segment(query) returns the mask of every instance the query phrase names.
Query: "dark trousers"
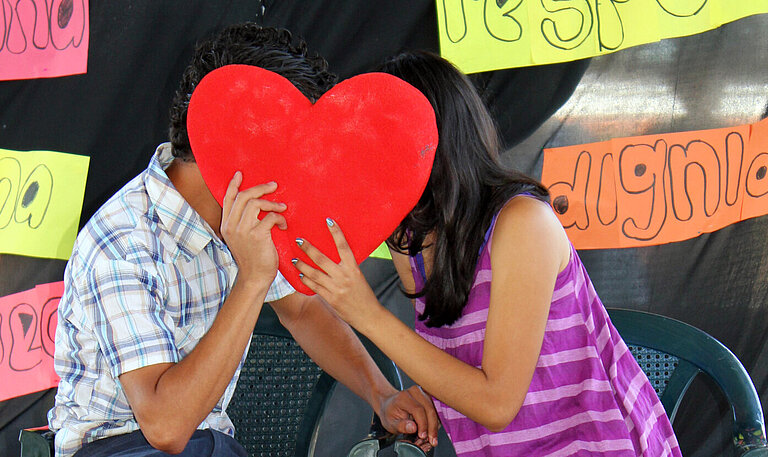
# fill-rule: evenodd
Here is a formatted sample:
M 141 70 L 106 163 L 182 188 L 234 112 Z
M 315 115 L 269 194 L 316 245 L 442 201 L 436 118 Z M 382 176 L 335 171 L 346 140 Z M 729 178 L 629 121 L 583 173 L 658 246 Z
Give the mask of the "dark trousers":
M 74 457 L 158 457 L 171 455 L 153 448 L 144 437 L 140 430 L 130 433 L 101 439 L 87 444 L 76 453 Z M 204 430 L 196 430 L 182 453 L 176 455 L 176 457 L 247 457 L 246 451 L 236 440 L 228 435 L 214 430 L 208 429 Z

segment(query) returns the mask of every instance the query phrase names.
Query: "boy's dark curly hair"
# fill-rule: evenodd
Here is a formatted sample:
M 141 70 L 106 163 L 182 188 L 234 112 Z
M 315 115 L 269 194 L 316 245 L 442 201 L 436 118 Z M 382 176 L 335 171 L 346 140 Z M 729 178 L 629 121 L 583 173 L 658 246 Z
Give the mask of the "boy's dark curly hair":
M 337 77 L 327 70 L 328 65 L 325 59 L 316 54 L 308 54 L 306 43 L 301 39 L 294 40 L 289 30 L 260 26 L 254 23 L 244 23 L 229 26 L 213 37 L 198 45 L 193 58 L 185 71 L 170 110 L 170 121 L 169 138 L 172 145 L 174 157 L 187 161 L 195 161 L 191 150 L 186 126 L 188 105 L 193 91 L 202 78 L 214 69 L 231 64 L 243 64 L 261 67 L 279 74 L 291 81 L 304 95 L 314 102 L 336 83 Z

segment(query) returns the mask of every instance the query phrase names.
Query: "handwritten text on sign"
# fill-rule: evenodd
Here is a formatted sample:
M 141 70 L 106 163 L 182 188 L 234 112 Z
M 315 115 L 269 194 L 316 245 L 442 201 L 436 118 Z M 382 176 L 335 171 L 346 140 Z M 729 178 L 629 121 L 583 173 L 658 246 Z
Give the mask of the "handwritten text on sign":
M 545 150 L 542 181 L 550 190 L 553 207 L 574 245 L 580 249 L 636 247 L 680 241 L 713 231 L 742 220 L 768 214 L 768 119 L 754 124 L 731 128 L 616 139 L 604 142 Z
M 6 80 L 61 76 L 85 73 L 87 68 L 87 59 L 89 39 L 89 7 L 88 0 L 0 0 L 0 80 Z
M 63 282 L 56 282 L 37 286 L 33 289 L 0 298 L 0 380 L 0 401 L 54 387 L 59 383 L 53 368 L 54 347 L 58 304 L 63 292 Z
M 29 151 L 23 152 L 0 149 L 0 252 L 35 257 L 69 259 L 78 227 L 88 169 L 89 157 L 48 151 Z
M 750 15 L 768 12 L 768 3 L 764 0 L 485 0 L 437 0 L 437 9 L 441 54 L 467 73 L 575 60 L 613 52 L 620 49 L 670 38 L 699 33 Z

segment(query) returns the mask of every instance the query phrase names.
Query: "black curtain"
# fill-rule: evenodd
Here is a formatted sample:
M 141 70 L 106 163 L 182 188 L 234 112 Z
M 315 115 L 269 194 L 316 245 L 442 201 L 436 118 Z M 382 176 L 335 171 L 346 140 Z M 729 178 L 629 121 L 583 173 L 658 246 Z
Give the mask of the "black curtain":
M 248 20 L 286 28 L 306 39 L 310 47 L 328 59 L 331 69 L 343 79 L 371 69 L 384 58 L 406 49 L 438 50 L 435 3 L 427 0 L 402 0 L 383 2 L 252 0 L 163 2 L 144 0 L 120 0 L 90 4 L 90 44 L 87 74 L 57 78 L 0 82 L 0 148 L 16 150 L 49 150 L 86 155 L 91 159 L 80 226 L 111 195 L 146 166 L 157 144 L 167 139 L 168 106 L 195 43 L 225 25 Z M 757 362 L 765 359 L 765 318 L 754 309 L 763 310 L 764 288 L 757 287 L 758 274 L 738 274 L 752 266 L 762 272 L 762 252 L 753 247 L 765 244 L 763 219 L 745 222 L 690 241 L 652 248 L 584 252 L 583 257 L 606 305 L 647 308 L 685 320 L 738 347 L 737 354 L 752 373 L 764 401 L 768 386 L 768 373 Z M 483 73 L 472 76 L 495 117 L 509 153 L 504 158 L 524 171 L 540 177 L 541 147 L 580 143 L 584 136 L 563 134 L 564 119 L 553 121 L 552 116 L 567 101 L 587 70 L 594 70 L 595 62 L 583 61 Z M 677 428 L 685 455 L 716 455 L 725 446 L 720 438 L 703 443 L 702 432 L 709 434 L 728 418 L 709 385 L 698 386 L 680 415 L 685 424 Z M 6 455 L 18 454 L 18 428 L 46 424 L 45 413 L 52 403 L 52 391 L 38 393 L 0 403 L 0 446 Z M 38 284 L 61 280 L 66 262 L 0 254 L 0 297 L 31 288 Z M 401 307 L 409 305 L 398 292 L 394 271 L 387 262 L 371 261 L 365 267 L 380 296 L 401 315 L 411 318 Z M 622 59 L 601 58 L 598 67 L 623 64 Z M 702 416 L 697 412 L 703 403 L 717 404 L 713 411 Z M 650 296 L 646 288 L 637 296 L 638 280 L 652 283 Z M 728 300 L 730 312 L 724 316 L 715 300 Z M 614 130 L 612 136 L 627 136 L 624 131 Z M 678 278 L 670 290 L 667 279 Z M 727 288 L 713 285 L 725 279 Z M 706 54 L 708 49 L 694 49 L 690 51 Z

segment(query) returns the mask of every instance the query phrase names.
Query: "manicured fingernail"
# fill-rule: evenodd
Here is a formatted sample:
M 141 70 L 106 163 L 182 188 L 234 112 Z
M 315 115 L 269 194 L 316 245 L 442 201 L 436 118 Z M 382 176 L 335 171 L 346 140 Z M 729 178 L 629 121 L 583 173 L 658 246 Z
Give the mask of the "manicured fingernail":
M 326 218 L 326 222 L 329 227 L 330 227 L 334 226 L 335 222 L 330 218 Z
M 304 243 L 304 240 L 301 238 L 296 238 L 295 243 L 296 241 L 297 245 L 301 247 Z
M 297 258 L 293 258 L 291 261 L 292 264 L 295 265 L 297 264 L 298 260 Z
M 423 439 L 424 438 L 426 438 L 427 434 L 426 432 L 422 431 L 423 432 L 419 433 L 419 437 Z

